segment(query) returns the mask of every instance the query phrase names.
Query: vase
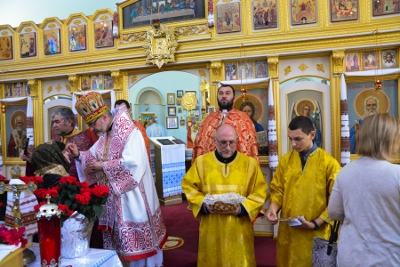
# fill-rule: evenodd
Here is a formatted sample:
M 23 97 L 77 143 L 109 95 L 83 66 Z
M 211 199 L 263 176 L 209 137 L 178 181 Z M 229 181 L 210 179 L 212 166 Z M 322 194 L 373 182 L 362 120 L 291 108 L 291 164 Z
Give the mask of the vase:
M 66 258 L 71 259 L 81 257 L 87 254 L 90 249 L 89 245 L 90 243 L 90 239 L 93 227 L 93 222 L 89 222 L 89 220 L 83 215 L 79 213 L 74 213 L 66 220 L 61 228 L 61 254 L 62 258 Z

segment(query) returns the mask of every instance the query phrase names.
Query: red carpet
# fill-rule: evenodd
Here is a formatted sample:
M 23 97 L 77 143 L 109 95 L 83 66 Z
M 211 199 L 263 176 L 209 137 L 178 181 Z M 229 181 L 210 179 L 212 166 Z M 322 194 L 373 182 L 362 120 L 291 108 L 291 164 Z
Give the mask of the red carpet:
M 179 237 L 184 240 L 184 244 L 178 248 L 170 250 L 164 250 L 164 267 L 196 267 L 197 261 L 198 239 L 198 233 L 199 223 L 193 216 L 192 212 L 186 208 L 188 205 L 186 201 L 182 203 L 169 206 L 161 206 L 163 218 L 169 235 Z M 265 237 L 259 237 L 255 236 L 255 248 L 257 267 L 272 267 L 276 266 L 275 249 L 276 242 L 273 238 Z

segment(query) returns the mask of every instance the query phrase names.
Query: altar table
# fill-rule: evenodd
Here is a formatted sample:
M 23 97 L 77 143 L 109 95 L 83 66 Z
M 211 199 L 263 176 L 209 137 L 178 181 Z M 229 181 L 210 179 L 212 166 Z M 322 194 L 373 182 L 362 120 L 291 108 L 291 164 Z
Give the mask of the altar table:
M 76 267 L 96 267 L 100 266 L 107 267 L 111 266 L 116 267 L 121 267 L 123 266 L 116 252 L 112 250 L 100 249 L 91 248 L 88 254 L 82 257 L 74 259 L 66 259 L 62 258 L 60 267 L 65 267 L 69 266 Z M 30 248 L 36 256 L 36 260 L 28 265 L 28 267 L 40 267 L 40 257 L 39 244 L 34 242 Z

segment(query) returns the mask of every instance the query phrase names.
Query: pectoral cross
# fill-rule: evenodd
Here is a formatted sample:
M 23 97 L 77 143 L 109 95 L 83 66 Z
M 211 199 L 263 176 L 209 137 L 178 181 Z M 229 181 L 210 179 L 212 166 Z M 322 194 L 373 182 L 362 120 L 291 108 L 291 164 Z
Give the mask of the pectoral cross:
M 20 208 L 20 196 L 21 192 L 26 191 L 32 193 L 36 190 L 37 186 L 32 182 L 27 183 L 29 184 L 5 184 L 4 182 L 0 182 L 0 194 L 2 194 L 6 192 L 12 192 L 13 194 L 13 203 L 12 212 L 14 219 L 14 228 L 18 228 L 22 226 L 23 225 L 22 220 L 22 218 Z

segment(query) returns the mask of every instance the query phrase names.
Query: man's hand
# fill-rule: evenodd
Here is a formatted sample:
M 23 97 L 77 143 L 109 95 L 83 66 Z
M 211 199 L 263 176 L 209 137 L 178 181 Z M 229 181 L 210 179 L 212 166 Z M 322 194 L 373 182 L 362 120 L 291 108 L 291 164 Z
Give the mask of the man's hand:
M 86 170 L 90 172 L 95 173 L 100 171 L 104 171 L 103 170 L 102 162 L 91 162 L 86 165 Z
M 69 143 L 67 144 L 66 145 L 65 150 L 69 151 L 69 152 L 73 158 L 77 158 L 79 155 L 79 151 L 77 145 L 73 143 Z
M 32 147 L 28 147 L 27 152 L 27 153 L 25 156 L 23 149 L 20 153 L 20 158 L 21 160 L 30 162 L 32 157 L 32 155 L 34 148 Z
M 278 222 L 278 212 L 279 208 L 277 204 L 272 202 L 270 205 L 266 214 L 266 216 L 269 222 L 273 225 L 277 224 Z
M 306 220 L 303 218 L 299 216 L 297 216 L 297 219 L 303 224 L 296 226 L 292 226 L 293 228 L 305 230 L 314 230 L 315 225 L 311 222 Z

